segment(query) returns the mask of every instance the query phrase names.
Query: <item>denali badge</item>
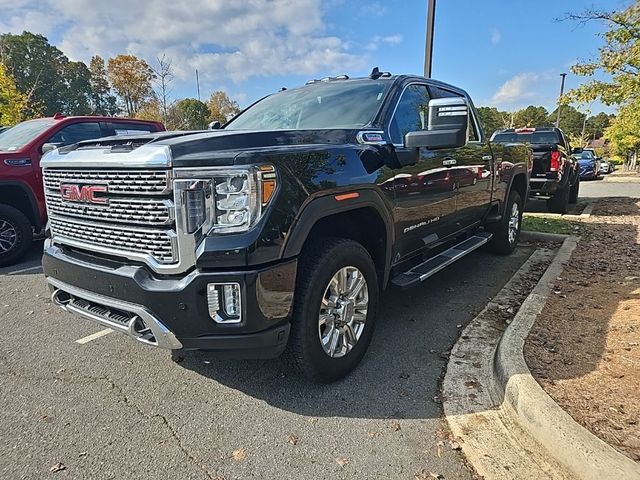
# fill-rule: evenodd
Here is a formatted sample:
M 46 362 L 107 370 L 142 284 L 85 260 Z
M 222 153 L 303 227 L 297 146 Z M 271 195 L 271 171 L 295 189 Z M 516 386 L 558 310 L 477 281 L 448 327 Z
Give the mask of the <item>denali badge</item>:
M 107 185 L 95 185 L 91 186 L 87 185 L 80 187 L 79 185 L 69 184 L 60 184 L 60 191 L 62 199 L 69 202 L 76 202 L 97 204 L 104 205 L 108 204 L 108 197 L 97 197 L 96 193 L 107 193 Z

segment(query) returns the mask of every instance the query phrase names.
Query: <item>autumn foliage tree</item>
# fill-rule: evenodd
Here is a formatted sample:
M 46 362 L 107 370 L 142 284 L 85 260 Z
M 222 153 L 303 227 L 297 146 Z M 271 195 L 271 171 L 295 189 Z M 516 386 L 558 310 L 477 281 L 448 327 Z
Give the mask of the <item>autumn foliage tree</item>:
M 210 112 L 209 121 L 219 121 L 222 125 L 242 111 L 241 110 L 237 102 L 229 98 L 229 96 L 223 91 L 218 90 L 212 93 L 208 101 L 207 105 Z
M 640 0 L 636 0 L 632 5 L 621 11 L 605 11 L 590 9 L 582 13 L 567 15 L 567 19 L 582 23 L 594 21 L 606 23 L 608 29 L 602 36 L 605 44 L 600 48 L 598 58 L 578 63 L 572 67 L 573 73 L 589 79 L 586 83 L 568 93 L 568 99 L 585 103 L 598 100 L 607 105 L 619 105 L 618 114 L 606 131 L 605 136 L 610 140 L 612 149 L 617 153 L 626 157 L 628 167 L 636 168 L 640 146 Z M 607 76 L 604 80 L 594 78 L 599 73 L 603 73 Z
M 109 58 L 107 70 L 109 80 L 113 88 L 123 102 L 125 112 L 130 117 L 134 117 L 144 104 L 153 98 L 152 80 L 154 79 L 154 73 L 150 66 L 143 60 L 133 55 L 119 55 L 114 58 Z
M 14 79 L 8 73 L 4 65 L 0 62 L 0 125 L 12 125 L 21 122 L 24 118 L 27 105 L 27 96 L 19 91 L 16 86 Z

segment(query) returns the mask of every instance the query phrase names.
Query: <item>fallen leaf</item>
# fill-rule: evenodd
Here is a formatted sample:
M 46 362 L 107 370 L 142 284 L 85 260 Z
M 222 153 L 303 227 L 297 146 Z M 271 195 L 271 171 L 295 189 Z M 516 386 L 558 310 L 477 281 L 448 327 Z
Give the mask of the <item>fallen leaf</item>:
M 80 452 L 78 456 L 81 457 L 87 456 L 88 452 L 84 451 L 82 452 Z
M 378 432 L 373 431 L 370 431 L 369 430 L 368 435 L 370 438 L 374 438 L 378 436 L 379 435 Z
M 50 472 L 54 472 L 53 473 L 64 470 L 66 469 L 65 465 L 60 462 L 58 462 L 50 468 Z
M 437 444 L 437 455 L 440 459 L 442 457 L 444 442 L 440 441 L 438 441 Z
M 299 438 L 298 436 L 292 433 L 288 435 L 287 442 L 288 443 L 292 445 L 297 445 Z
M 309 417 L 308 422 L 313 425 L 317 424 L 318 420 L 317 418 L 310 418 Z
M 450 441 L 449 444 L 451 448 L 451 449 L 456 451 L 461 450 L 461 446 L 458 442 L 454 441 Z
M 401 426 L 399 422 L 395 421 L 392 421 L 390 424 L 390 428 L 391 428 L 395 431 L 399 431 L 401 430 Z
M 241 461 L 245 459 L 247 455 L 247 452 L 245 448 L 239 448 L 241 449 L 234 450 L 232 453 L 232 458 L 236 461 Z
M 405 397 L 409 395 L 409 392 L 405 389 L 400 389 L 399 392 L 399 396 L 401 397 Z
M 336 460 L 336 462 L 340 467 L 344 467 L 348 464 L 348 460 L 347 459 L 342 457 L 338 457 Z

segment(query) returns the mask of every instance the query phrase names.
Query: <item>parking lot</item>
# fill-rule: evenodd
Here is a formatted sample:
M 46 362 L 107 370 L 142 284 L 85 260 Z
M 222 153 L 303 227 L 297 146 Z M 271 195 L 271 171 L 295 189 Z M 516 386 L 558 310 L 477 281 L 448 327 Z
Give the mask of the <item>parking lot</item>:
M 37 245 L 25 262 L 0 272 L 0 314 L 4 331 L 0 339 L 0 400 L 4 408 L 0 413 L 0 477 L 5 478 L 183 478 L 206 479 L 265 478 L 413 478 L 417 472 L 442 474 L 447 478 L 471 478 L 461 456 L 447 445 L 438 394 L 439 379 L 447 362 L 447 353 L 461 330 L 526 260 L 533 249 L 523 246 L 511 257 L 498 257 L 482 252 L 474 253 L 413 290 L 388 292 L 384 297 L 372 346 L 361 367 L 340 383 L 323 386 L 312 385 L 297 376 L 288 374 L 278 361 L 222 361 L 193 354 L 176 364 L 167 352 L 147 347 L 116 333 L 93 337 L 104 329 L 53 307 L 40 269 Z M 49 472 L 59 462 L 65 470 Z

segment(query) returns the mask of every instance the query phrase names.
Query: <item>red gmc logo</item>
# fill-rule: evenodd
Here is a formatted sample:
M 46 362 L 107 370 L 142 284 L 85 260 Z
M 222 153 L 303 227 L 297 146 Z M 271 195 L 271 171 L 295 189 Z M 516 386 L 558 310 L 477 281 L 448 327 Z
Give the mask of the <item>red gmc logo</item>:
M 62 197 L 65 201 L 98 204 L 104 205 L 108 203 L 108 197 L 97 197 L 96 193 L 107 193 L 107 185 L 82 186 L 71 184 L 60 184 L 60 192 Z

